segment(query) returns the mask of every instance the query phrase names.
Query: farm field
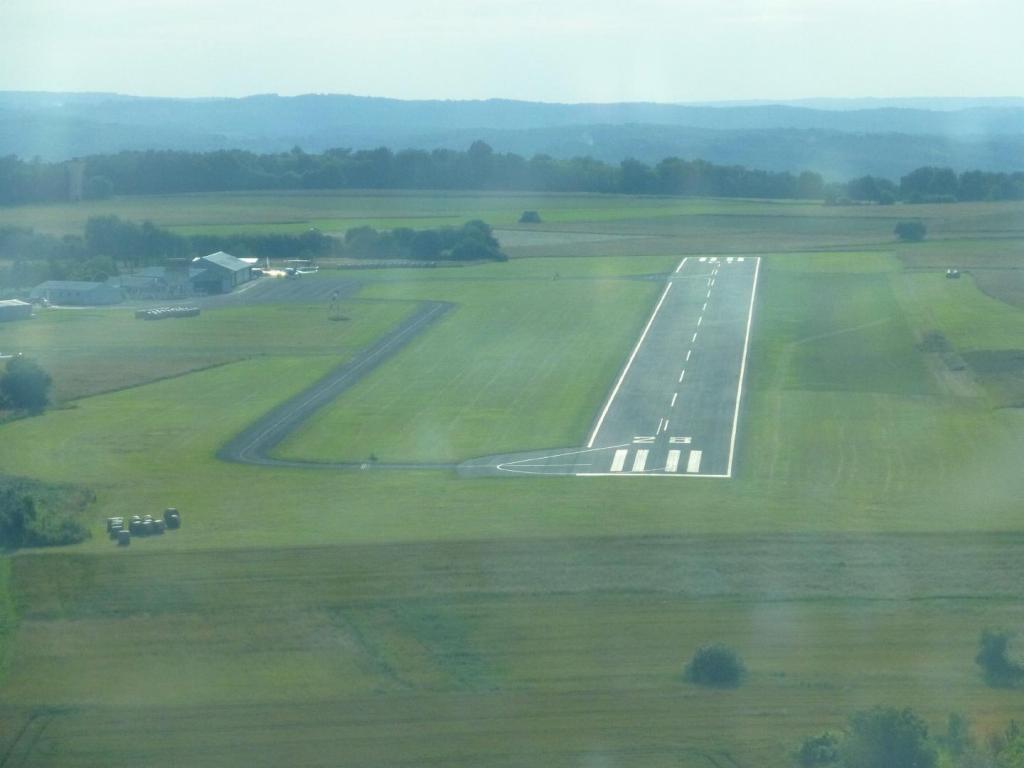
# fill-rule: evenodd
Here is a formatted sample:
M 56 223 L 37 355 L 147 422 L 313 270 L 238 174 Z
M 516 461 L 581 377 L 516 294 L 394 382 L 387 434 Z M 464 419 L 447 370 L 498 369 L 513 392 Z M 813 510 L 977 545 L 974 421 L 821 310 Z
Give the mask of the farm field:
M 987 689 L 972 662 L 982 628 L 1024 626 L 1020 462 L 1024 451 L 1024 307 L 984 282 L 982 272 L 1019 273 L 1024 206 L 915 206 L 936 236 L 922 245 L 897 245 L 890 235 L 897 210 L 791 205 L 766 226 L 768 203 L 574 198 L 565 196 L 563 231 L 627 236 L 596 240 L 541 238 L 508 263 L 445 269 L 352 270 L 344 323 L 330 322 L 322 306 L 264 304 L 205 309 L 199 325 L 136 322 L 126 310 L 56 312 L 2 333 L 40 359 L 53 371 L 66 408 L 0 426 L 0 473 L 87 485 L 96 491 L 92 539 L 74 548 L 19 553 L 0 562 L 0 762 L 6 765 L 183 765 L 216 754 L 218 763 L 244 765 L 558 765 L 789 766 L 798 742 L 873 704 L 913 705 L 940 732 L 949 711 L 965 711 L 983 732 L 1024 716 L 1018 692 Z M 221 463 L 214 454 L 232 435 L 366 346 L 424 300 L 452 302 L 455 308 L 278 446 L 277 456 L 315 461 L 366 460 L 453 463 L 486 453 L 580 444 L 680 254 L 716 238 L 723 254 L 744 247 L 765 230 L 735 480 L 662 483 L 616 478 L 462 479 L 451 469 L 416 470 L 261 467 Z M 748 683 L 736 691 L 706 691 L 681 682 L 681 669 L 697 646 L 715 640 L 735 646 L 751 669 Z M 118 550 L 101 534 L 102 517 L 173 506 L 183 509 L 183 529 Z M 431 212 L 424 195 L 382 196 L 396 217 Z M 97 372 L 118 359 L 127 388 L 105 393 L 117 376 Z M 378 214 L 382 200 L 367 195 L 345 212 Z M 511 214 L 542 203 L 480 201 Z M 184 216 L 187 201 L 169 202 L 167 216 Z M 970 270 L 957 282 L 943 276 L 955 264 Z

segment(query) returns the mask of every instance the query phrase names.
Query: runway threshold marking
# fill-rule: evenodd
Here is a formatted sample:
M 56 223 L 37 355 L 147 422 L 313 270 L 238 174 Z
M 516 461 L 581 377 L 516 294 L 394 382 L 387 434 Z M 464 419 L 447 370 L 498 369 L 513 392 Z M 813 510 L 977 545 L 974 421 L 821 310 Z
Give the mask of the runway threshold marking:
M 587 443 L 587 448 L 592 448 L 601 427 L 609 409 L 617 394 L 632 364 L 668 294 L 672 287 L 673 283 L 668 281 L 664 290 L 638 340 L 603 409 Z M 684 257 L 677 268 L 681 268 L 686 261 L 688 257 Z
M 613 472 L 621 472 L 625 463 L 628 452 L 626 449 L 618 449 L 614 454 L 610 469 Z
M 647 449 L 638 449 L 633 462 L 632 469 L 633 472 L 643 472 L 645 468 L 647 459 L 649 453 Z
M 691 450 L 688 458 L 686 471 L 689 473 L 695 473 L 699 472 L 702 456 L 702 450 Z
M 668 472 L 677 472 L 680 459 L 681 451 L 679 450 L 668 450 L 665 471 Z

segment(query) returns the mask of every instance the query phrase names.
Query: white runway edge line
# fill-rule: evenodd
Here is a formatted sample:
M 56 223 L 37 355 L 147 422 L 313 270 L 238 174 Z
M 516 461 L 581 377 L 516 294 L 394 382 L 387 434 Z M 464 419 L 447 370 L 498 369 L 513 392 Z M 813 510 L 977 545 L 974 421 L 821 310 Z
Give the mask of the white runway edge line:
M 633 362 L 673 284 L 670 279 L 664 290 L 638 340 L 605 405 L 591 434 L 587 444 L 587 448 L 592 448 L 605 417 L 621 386 Z M 688 257 L 684 257 L 677 268 L 677 272 L 685 263 Z
M 738 380 L 733 426 L 731 435 L 726 476 L 731 478 L 734 458 L 736 440 L 744 379 L 755 300 L 761 258 L 757 256 L 756 260 L 749 307 L 745 337 Z

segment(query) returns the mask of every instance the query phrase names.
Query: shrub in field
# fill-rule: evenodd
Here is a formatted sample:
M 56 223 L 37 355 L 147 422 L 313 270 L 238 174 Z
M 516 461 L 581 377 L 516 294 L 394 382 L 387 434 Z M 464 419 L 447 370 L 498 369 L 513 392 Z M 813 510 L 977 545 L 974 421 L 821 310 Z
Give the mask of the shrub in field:
M 840 751 L 841 763 L 845 768 L 934 768 L 938 761 L 938 750 L 929 738 L 927 725 L 921 717 L 908 708 L 877 707 L 856 713 L 850 719 L 850 727 Z
M 52 381 L 50 375 L 32 360 L 19 356 L 9 360 L 3 374 L 0 378 L 0 396 L 7 407 L 37 413 L 41 412 L 49 402 L 49 391 Z
M 522 213 L 519 219 L 519 223 L 524 224 L 530 224 L 541 223 L 541 218 L 538 211 L 532 210 L 527 210 Z
M 700 647 L 685 668 L 685 678 L 692 683 L 711 687 L 732 688 L 740 685 L 746 673 L 743 663 L 736 651 L 722 644 L 714 644 Z
M 974 661 L 981 667 L 986 681 L 991 687 L 1002 688 L 1012 688 L 1020 686 L 1024 679 L 1024 666 L 1010 657 L 1009 644 L 1012 636 L 1010 632 L 985 629 L 982 633 L 979 643 L 979 649 Z
M 900 240 L 908 242 L 918 242 L 924 240 L 927 232 L 926 226 L 923 222 L 917 221 L 901 221 L 894 227 L 894 232 Z
M 796 758 L 801 768 L 823 768 L 837 764 L 839 760 L 839 752 L 840 740 L 838 735 L 831 732 L 825 732 L 819 735 L 805 739 L 797 753 Z

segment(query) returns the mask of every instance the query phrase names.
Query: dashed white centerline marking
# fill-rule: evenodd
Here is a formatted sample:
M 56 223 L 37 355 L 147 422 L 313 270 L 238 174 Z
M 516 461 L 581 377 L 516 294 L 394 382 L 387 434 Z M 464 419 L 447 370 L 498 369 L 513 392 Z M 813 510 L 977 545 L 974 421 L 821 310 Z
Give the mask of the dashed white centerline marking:
M 701 312 L 705 312 L 707 308 L 707 302 L 704 302 Z
M 705 297 L 709 299 L 711 295 L 711 291 L 709 289 Z
M 648 454 L 648 449 L 638 449 L 632 466 L 632 472 L 643 472 L 645 468 Z
M 685 375 L 685 369 L 682 369 L 678 379 L 678 382 L 682 382 Z
M 692 349 L 688 349 L 686 356 L 686 361 L 688 362 L 690 359 L 692 353 Z
M 660 419 L 659 420 L 659 424 L 657 429 L 656 434 L 660 434 L 662 432 L 664 423 L 664 419 L 662 418 Z
M 663 430 L 661 431 L 666 432 L 668 431 L 669 424 L 669 420 L 667 418 L 664 423 Z
M 702 325 L 702 319 L 703 319 L 702 315 L 698 317 L 697 325 L 698 327 Z
M 615 451 L 610 470 L 612 472 L 621 472 L 623 468 L 628 453 L 628 449 L 620 449 Z
M 665 470 L 667 472 L 676 472 L 678 469 L 681 451 L 679 450 L 670 450 L 667 455 L 667 458 Z
M 689 473 L 697 473 L 700 467 L 702 455 L 702 451 L 698 450 L 691 450 L 688 459 L 686 471 Z
M 713 278 L 712 277 L 710 284 L 711 287 L 713 287 L 715 283 L 715 279 Z
M 692 343 L 694 343 L 696 341 L 698 334 L 695 332 L 692 337 L 691 342 Z
M 672 400 L 671 398 L 670 408 L 675 406 L 677 400 L 678 394 L 679 393 L 673 393 Z

